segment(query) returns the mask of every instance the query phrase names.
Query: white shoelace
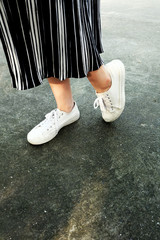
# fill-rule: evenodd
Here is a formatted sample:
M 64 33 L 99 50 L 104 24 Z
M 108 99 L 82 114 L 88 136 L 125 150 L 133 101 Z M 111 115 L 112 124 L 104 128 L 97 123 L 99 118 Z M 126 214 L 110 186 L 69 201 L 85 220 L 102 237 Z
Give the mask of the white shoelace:
M 95 99 L 94 104 L 94 109 L 96 109 L 100 106 L 101 111 L 106 111 L 106 110 L 110 112 L 113 112 L 114 111 L 113 107 L 114 107 L 108 94 L 107 94 L 105 98 L 105 99 L 104 101 L 104 97 L 100 96 Z
M 45 116 L 45 120 L 44 120 L 38 125 L 41 126 L 48 122 L 48 120 L 54 121 L 53 122 L 54 126 L 55 124 L 55 129 L 57 133 L 58 131 L 58 126 L 59 128 L 58 122 L 59 114 L 58 109 L 55 109 L 53 110 L 47 114 Z

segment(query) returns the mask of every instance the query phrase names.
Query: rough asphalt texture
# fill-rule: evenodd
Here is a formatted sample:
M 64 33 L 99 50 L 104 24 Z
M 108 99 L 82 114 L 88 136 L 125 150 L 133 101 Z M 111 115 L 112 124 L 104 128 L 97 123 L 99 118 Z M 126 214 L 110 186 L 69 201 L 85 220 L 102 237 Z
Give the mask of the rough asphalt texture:
M 1 44 L 0 46 L 0 179 L 0 240 L 110 240 L 160 240 L 160 234 L 160 103 L 160 0 L 137 0 L 133 1 L 127 0 L 102 0 L 101 5 L 103 46 L 105 51 L 102 56 L 106 63 L 113 59 L 118 58 L 122 60 L 126 67 L 126 104 L 125 111 L 119 119 L 112 123 L 108 124 L 103 121 L 99 110 L 93 110 L 93 104 L 95 97 L 94 91 L 87 78 L 79 79 L 71 79 L 73 94 L 81 112 L 81 117 L 79 121 L 61 130 L 56 138 L 50 142 L 41 146 L 31 146 L 26 139 L 27 132 L 44 118 L 44 115 L 56 107 L 55 101 L 46 78 L 42 85 L 34 89 L 23 91 L 14 90 L 11 85 L 11 80 Z

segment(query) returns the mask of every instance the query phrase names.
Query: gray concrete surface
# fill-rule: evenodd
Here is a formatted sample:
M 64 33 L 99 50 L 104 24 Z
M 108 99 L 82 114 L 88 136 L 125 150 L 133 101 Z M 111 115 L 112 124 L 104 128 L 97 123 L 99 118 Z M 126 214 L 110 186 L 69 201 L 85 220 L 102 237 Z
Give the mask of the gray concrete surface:
M 124 112 L 118 120 L 110 124 L 105 123 L 101 118 L 100 111 L 93 110 L 93 102 L 95 98 L 94 92 L 87 79 L 72 79 L 73 95 L 79 106 L 81 113 L 81 117 L 79 121 L 61 130 L 54 140 L 41 146 L 32 146 L 26 142 L 26 134 L 36 124 L 43 119 L 45 114 L 55 107 L 55 102 L 46 79 L 43 85 L 27 91 L 12 90 L 10 77 L 1 45 L 0 47 L 0 182 L 0 240 L 33 240 L 37 239 L 48 240 L 160 240 L 160 151 L 159 147 L 160 127 L 160 6 L 160 0 L 141 0 L 137 1 L 123 0 L 102 0 L 101 4 L 102 12 L 102 19 L 103 41 L 105 53 L 101 54 L 106 63 L 115 58 L 120 58 L 126 66 L 126 107 Z

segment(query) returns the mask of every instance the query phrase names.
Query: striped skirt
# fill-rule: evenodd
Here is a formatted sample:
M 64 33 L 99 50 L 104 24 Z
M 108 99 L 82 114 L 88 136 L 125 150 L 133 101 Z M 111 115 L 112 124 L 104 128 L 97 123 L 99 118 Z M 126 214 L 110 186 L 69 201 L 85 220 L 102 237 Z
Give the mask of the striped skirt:
M 97 70 L 103 63 L 103 61 L 100 55 L 103 51 L 101 37 L 100 0 L 0 0 L 0 37 L 11 76 L 13 89 L 24 90 L 35 87 L 41 84 L 44 78 L 53 77 L 59 78 L 61 80 L 68 78 L 81 78 L 87 76 L 89 71 Z

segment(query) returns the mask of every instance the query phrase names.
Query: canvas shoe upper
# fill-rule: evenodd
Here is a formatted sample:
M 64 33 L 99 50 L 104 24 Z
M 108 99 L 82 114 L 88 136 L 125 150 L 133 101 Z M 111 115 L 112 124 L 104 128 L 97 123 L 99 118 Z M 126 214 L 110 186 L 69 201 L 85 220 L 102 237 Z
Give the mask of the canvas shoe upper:
M 28 142 L 34 145 L 37 145 L 45 143 L 53 139 L 58 133 L 61 128 L 65 126 L 74 122 L 79 119 L 80 115 L 80 113 L 78 109 L 76 102 L 71 112 L 69 113 L 59 110 L 58 108 L 53 110 L 47 114 L 45 115 L 45 119 L 37 125 L 28 133 L 27 138 Z
M 97 97 L 97 98 L 94 102 L 94 107 L 95 109 L 99 107 L 99 105 L 102 113 L 102 115 L 103 119 L 107 122 L 111 122 L 117 119 L 122 113 L 124 109 L 125 103 L 125 68 L 123 63 L 119 60 L 114 60 L 105 65 L 105 66 L 112 79 L 112 84 L 111 88 L 107 91 L 103 93 L 96 93 Z

